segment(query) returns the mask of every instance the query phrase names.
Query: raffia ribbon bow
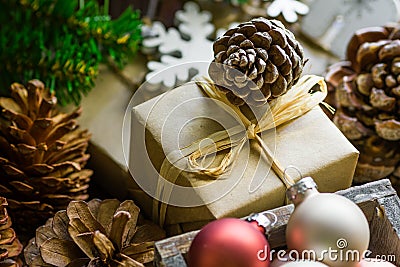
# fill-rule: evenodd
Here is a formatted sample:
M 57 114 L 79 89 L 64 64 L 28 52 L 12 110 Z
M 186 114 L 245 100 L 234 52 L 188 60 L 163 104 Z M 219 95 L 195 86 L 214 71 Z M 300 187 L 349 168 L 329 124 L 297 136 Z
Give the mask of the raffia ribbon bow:
M 193 143 L 189 146 L 181 149 L 178 154 L 175 150 L 164 161 L 161 167 L 157 189 L 158 199 L 162 200 L 160 206 L 158 201 L 154 199 L 153 208 L 153 219 L 164 225 L 168 203 L 173 189 L 170 185 L 175 183 L 179 175 L 183 168 L 176 168 L 178 162 L 184 161 L 191 172 L 202 174 L 216 179 L 226 172 L 235 162 L 240 152 L 248 140 L 254 140 L 259 144 L 268 160 L 272 163 L 271 167 L 287 188 L 294 183 L 293 179 L 284 174 L 284 169 L 278 161 L 274 158 L 273 154 L 262 139 L 259 134 L 279 126 L 303 115 L 318 105 L 321 104 L 327 95 L 327 87 L 323 78 L 315 75 L 305 75 L 285 94 L 273 100 L 269 104 L 269 109 L 261 117 L 257 122 L 253 122 L 248 119 L 237 106 L 231 104 L 223 93 L 222 94 L 210 79 L 205 82 L 197 82 L 197 84 L 204 92 L 209 97 L 221 102 L 229 107 L 240 119 L 243 125 L 239 125 L 227 130 L 219 131 L 206 137 L 214 142 L 211 144 L 206 144 L 200 140 Z M 202 160 L 208 156 L 217 152 L 230 149 L 216 167 L 205 167 Z M 315 85 L 319 85 L 319 90 L 315 90 Z M 164 179 L 167 179 L 171 184 L 165 183 Z

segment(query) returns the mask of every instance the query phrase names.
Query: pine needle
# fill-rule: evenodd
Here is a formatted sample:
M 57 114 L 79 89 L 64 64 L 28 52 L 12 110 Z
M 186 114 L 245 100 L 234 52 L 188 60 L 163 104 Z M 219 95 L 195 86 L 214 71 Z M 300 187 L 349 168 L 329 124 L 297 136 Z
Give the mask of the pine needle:
M 118 18 L 114 20 L 108 15 L 109 1 L 105 1 L 105 6 L 101 7 L 96 0 L 17 0 L 13 1 L 5 0 L 0 0 L 0 59 L 2 63 L 0 67 L 0 93 L 5 94 L 13 82 L 25 83 L 30 80 L 35 78 L 43 80 L 50 89 L 55 92 L 61 104 L 67 104 L 72 102 L 78 105 L 83 97 L 94 87 L 100 63 L 107 63 L 110 57 L 118 68 L 122 68 L 127 62 L 127 60 L 137 53 L 141 40 L 141 22 L 140 13 L 129 8 Z

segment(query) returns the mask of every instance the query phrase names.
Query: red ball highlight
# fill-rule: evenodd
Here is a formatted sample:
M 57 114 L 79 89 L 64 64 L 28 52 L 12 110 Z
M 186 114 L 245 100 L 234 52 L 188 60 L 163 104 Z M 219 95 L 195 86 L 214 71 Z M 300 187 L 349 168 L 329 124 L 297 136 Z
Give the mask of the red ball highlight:
M 266 238 L 258 228 L 259 227 L 243 220 L 231 218 L 227 218 L 214 221 L 206 225 L 196 236 L 192 243 L 188 253 L 188 267 L 195 267 L 269 267 L 270 261 L 270 247 Z

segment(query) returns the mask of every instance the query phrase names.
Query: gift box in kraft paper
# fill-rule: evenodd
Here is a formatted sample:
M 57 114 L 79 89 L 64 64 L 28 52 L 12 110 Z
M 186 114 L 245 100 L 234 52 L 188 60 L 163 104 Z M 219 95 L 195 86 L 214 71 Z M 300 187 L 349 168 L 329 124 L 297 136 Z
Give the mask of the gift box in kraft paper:
M 152 216 L 153 200 L 156 190 L 159 172 L 165 158 L 177 149 L 185 147 L 218 131 L 231 128 L 238 122 L 235 117 L 222 108 L 213 100 L 205 96 L 199 87 L 193 83 L 188 83 L 141 104 L 133 108 L 131 116 L 131 132 L 129 166 L 135 180 L 129 188 L 130 195 L 148 216 Z M 250 140 L 240 153 L 228 173 L 217 179 L 211 179 L 189 171 L 184 171 L 179 174 L 177 183 L 187 189 L 184 196 L 179 190 L 172 189 L 171 198 L 187 199 L 189 203 L 199 202 L 204 204 L 196 207 L 168 206 L 166 214 L 166 224 L 171 225 L 183 223 L 203 222 L 224 217 L 244 217 L 251 213 L 271 209 L 285 204 L 285 186 L 275 173 L 270 168 L 270 164 L 263 154 L 258 144 Z M 272 130 L 262 134 L 262 138 L 269 148 L 274 151 L 274 158 L 284 166 L 295 166 L 303 176 L 312 176 L 318 185 L 319 192 L 333 192 L 350 187 L 358 157 L 358 152 L 328 118 L 318 106 L 302 116 L 278 127 L 276 132 Z M 223 152 L 217 155 L 210 164 L 221 160 Z M 298 175 L 295 180 L 301 179 Z

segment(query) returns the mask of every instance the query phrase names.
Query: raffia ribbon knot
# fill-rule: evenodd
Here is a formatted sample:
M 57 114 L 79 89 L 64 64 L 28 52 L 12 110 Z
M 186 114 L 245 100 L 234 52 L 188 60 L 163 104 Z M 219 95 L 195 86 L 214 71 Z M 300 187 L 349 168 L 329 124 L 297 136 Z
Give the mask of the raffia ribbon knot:
M 252 125 L 248 126 L 246 131 L 247 137 L 249 140 L 253 140 L 256 139 L 256 134 L 255 129 L 256 125 L 254 124 L 250 124 Z
M 285 175 L 284 168 L 276 159 L 259 134 L 279 126 L 303 115 L 315 107 L 322 103 L 327 95 L 327 87 L 323 78 L 315 75 L 305 75 L 285 94 L 271 101 L 267 110 L 256 123 L 249 120 L 238 107 L 230 103 L 224 94 L 219 91 L 219 90 L 210 79 L 206 79 L 206 82 L 198 81 L 197 84 L 207 96 L 221 102 L 230 108 L 229 112 L 238 116 L 243 125 L 239 125 L 227 130 L 219 131 L 205 138 L 210 139 L 214 142 L 207 145 L 202 142 L 204 139 L 195 142 L 179 151 L 182 156 L 171 163 L 166 157 L 161 167 L 159 181 L 157 187 L 157 199 L 161 199 L 161 204 L 155 199 L 153 205 L 153 219 L 164 225 L 168 201 L 172 193 L 172 186 L 167 186 L 163 179 L 166 179 L 174 185 L 182 169 L 179 169 L 175 164 L 182 160 L 186 160 L 186 165 L 191 172 L 202 174 L 215 179 L 226 173 L 235 162 L 244 145 L 250 140 L 255 140 L 259 145 L 270 163 L 273 170 L 282 181 L 286 187 L 290 187 L 294 182 L 289 176 Z M 202 159 L 210 155 L 223 150 L 229 150 L 224 156 L 218 166 L 212 167 L 204 166 Z M 315 85 L 319 85 L 319 90 L 312 91 Z

